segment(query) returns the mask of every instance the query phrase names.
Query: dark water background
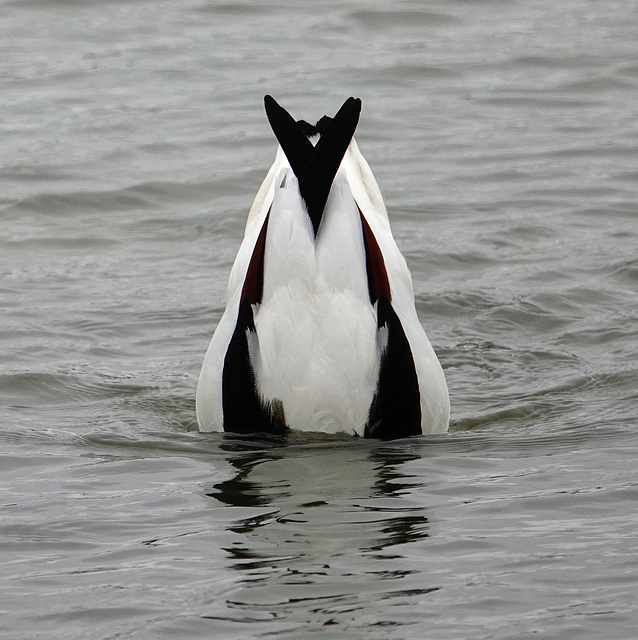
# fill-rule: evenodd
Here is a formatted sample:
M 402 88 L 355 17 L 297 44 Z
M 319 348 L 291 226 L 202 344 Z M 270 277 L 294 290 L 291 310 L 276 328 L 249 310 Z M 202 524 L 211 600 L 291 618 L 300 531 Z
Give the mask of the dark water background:
M 71 1 L 1 0 L 0 16 L 0 637 L 13 639 L 210 638 L 532 639 L 633 639 L 638 621 L 638 406 L 637 377 L 638 261 L 638 6 L 633 0 L 362 2 Z M 334 112 L 349 94 L 364 99 L 357 139 L 388 201 L 395 235 L 413 271 L 419 312 L 446 371 L 452 402 L 452 427 L 448 436 L 381 442 L 307 436 L 263 443 L 195 431 L 194 390 L 201 361 L 223 306 L 229 268 L 241 238 L 246 212 L 275 152 L 261 100 L 269 92 L 294 114 L 312 120 Z

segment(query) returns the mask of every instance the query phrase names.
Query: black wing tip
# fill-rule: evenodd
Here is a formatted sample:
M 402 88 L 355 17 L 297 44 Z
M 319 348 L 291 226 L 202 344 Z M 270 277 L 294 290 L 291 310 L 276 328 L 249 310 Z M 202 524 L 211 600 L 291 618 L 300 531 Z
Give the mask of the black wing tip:
M 353 115 L 356 113 L 357 120 L 361 111 L 362 105 L 362 100 L 359 98 L 354 98 L 352 96 L 345 100 L 343 104 L 339 110 L 339 112 L 344 111 L 349 111 Z
M 350 97 L 345 101 L 335 117 L 335 120 L 339 116 L 345 119 L 346 118 L 350 120 L 354 123 L 354 129 L 357 126 L 361 111 L 362 105 L 362 99 Z
M 313 147 L 311 143 L 287 110 L 280 106 L 273 97 L 267 94 L 264 98 L 264 103 L 267 119 L 295 174 L 299 176 L 312 152 Z
M 322 117 L 314 127 L 304 121 L 295 121 L 286 109 L 280 106 L 273 97 L 268 94 L 263 98 L 267 117 L 275 135 L 288 160 L 293 171 L 299 182 L 299 192 L 305 203 L 316 236 L 332 183 L 349 146 L 358 124 L 362 102 L 359 98 L 350 97 L 344 102 L 334 118 Z M 308 139 L 320 133 L 320 138 L 315 145 Z
M 359 114 L 362 108 L 362 99 L 349 96 L 344 102 L 337 113 L 344 111 L 350 111 Z M 286 110 L 269 94 L 264 94 L 264 104 L 266 112 L 271 112 L 274 110 Z M 319 123 L 326 123 L 334 119 L 324 115 L 317 123 L 315 126 L 319 130 Z M 304 122 L 305 125 L 305 121 L 298 121 L 298 123 Z
M 284 118 L 287 120 L 292 120 L 291 116 L 288 113 L 284 108 L 280 106 L 278 102 L 271 96 L 267 94 L 264 97 L 264 106 L 268 120 L 272 124 L 274 118 Z
M 267 115 L 270 121 L 270 114 L 276 109 L 281 107 L 273 97 L 268 94 L 264 96 L 264 107 Z

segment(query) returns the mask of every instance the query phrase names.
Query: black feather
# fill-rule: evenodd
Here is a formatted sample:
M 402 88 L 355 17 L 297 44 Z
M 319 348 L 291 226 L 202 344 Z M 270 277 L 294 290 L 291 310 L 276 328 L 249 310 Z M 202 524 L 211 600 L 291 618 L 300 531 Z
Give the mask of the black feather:
M 222 375 L 222 405 L 224 418 L 223 427 L 225 431 L 239 433 L 283 433 L 286 429 L 282 403 L 278 400 L 264 402 L 258 391 L 256 377 L 250 359 L 248 344 L 248 332 L 255 332 L 254 318 L 251 304 L 247 301 L 240 304 L 237 322 L 225 356 Z
M 270 96 L 266 95 L 264 99 L 267 117 L 276 136 L 298 180 L 300 193 L 304 201 L 316 236 L 333 181 L 356 129 L 361 109 L 361 100 L 350 97 L 346 100 L 334 118 L 322 117 L 314 128 L 304 121 L 298 122 Z M 315 130 L 322 135 L 314 147 L 307 136 L 316 135 Z
M 369 412 L 369 416 L 364 433 L 365 437 L 386 438 L 394 438 L 405 437 L 422 433 L 421 420 L 420 392 L 416 370 L 410 346 L 401 323 L 389 300 L 382 296 L 377 302 L 378 325 L 387 327 L 388 333 L 387 346 L 381 358 L 379 377 L 376 391 Z

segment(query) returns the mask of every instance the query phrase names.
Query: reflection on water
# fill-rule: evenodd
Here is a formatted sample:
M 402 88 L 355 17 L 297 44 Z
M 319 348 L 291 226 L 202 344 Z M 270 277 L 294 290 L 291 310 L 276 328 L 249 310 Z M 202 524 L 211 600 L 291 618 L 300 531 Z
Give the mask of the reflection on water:
M 225 548 L 230 568 L 239 573 L 238 588 L 213 618 L 246 622 L 257 614 L 259 620 L 269 619 L 302 625 L 313 624 L 329 625 L 338 624 L 330 617 L 338 613 L 342 624 L 344 613 L 357 611 L 357 619 L 365 619 L 365 612 L 373 601 L 382 599 L 419 597 L 437 589 L 437 585 L 427 586 L 427 579 L 421 577 L 419 589 L 407 589 L 402 580 L 416 572 L 402 561 L 401 545 L 417 543 L 430 535 L 429 519 L 423 507 L 410 499 L 410 493 L 423 483 L 405 472 L 404 463 L 419 459 L 409 440 L 390 443 L 355 441 L 283 446 L 281 441 L 262 443 L 256 447 L 229 437 L 228 460 L 236 471 L 232 478 L 215 485 L 207 495 L 226 505 L 240 508 L 241 517 L 229 522 L 227 529 L 238 536 L 232 545 Z M 402 624 L 399 617 L 384 622 L 395 625 Z M 252 507 L 256 512 L 246 517 L 244 507 Z

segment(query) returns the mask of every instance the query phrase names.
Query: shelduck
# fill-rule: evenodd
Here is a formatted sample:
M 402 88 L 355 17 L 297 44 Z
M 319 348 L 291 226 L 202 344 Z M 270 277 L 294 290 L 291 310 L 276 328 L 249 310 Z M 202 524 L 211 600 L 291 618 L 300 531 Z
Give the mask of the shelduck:
M 410 271 L 393 238 L 383 197 L 368 165 L 353 138 L 361 110 L 361 100 L 348 98 L 333 119 L 325 116 L 314 125 L 295 119 L 271 97 L 265 96 L 266 114 L 279 144 L 276 157 L 249 211 L 245 233 L 230 275 L 226 309 L 214 333 L 200 372 L 196 400 L 199 430 L 247 433 L 280 433 L 290 429 L 386 438 L 446 432 L 451 408 L 444 373 L 417 315 Z

